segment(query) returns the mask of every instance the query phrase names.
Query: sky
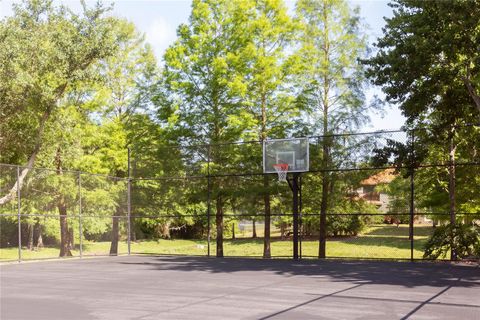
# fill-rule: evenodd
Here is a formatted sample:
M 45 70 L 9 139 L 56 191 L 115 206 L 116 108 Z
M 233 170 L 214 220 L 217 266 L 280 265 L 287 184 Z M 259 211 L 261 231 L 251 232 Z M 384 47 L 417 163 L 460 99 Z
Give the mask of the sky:
M 167 47 L 176 40 L 176 28 L 182 23 L 187 23 L 191 8 L 191 1 L 187 0 L 122 0 L 112 1 L 104 0 L 104 4 L 114 2 L 113 14 L 127 19 L 134 23 L 140 31 L 145 34 L 147 40 L 152 46 L 160 64 L 163 53 Z M 382 28 L 385 24 L 383 17 L 392 17 L 392 9 L 387 5 L 388 1 L 380 0 L 349 0 L 350 5 L 360 7 L 360 13 L 365 23 L 369 26 L 367 32 L 371 44 L 382 34 Z M 386 106 L 385 111 L 379 114 L 372 111 L 371 115 L 372 122 L 363 131 L 373 130 L 394 129 L 400 128 L 404 122 L 404 118 L 397 106 Z M 16 1 L 8 0 L 0 0 L 0 19 L 12 14 L 11 6 Z M 74 0 L 56 0 L 55 2 L 62 3 L 70 7 L 74 10 L 81 10 L 80 1 Z M 371 88 L 366 95 L 369 100 L 375 94 L 382 98 L 383 96 L 379 88 Z M 293 9 L 295 1 L 286 1 L 288 7 Z M 87 1 L 88 4 L 93 2 Z

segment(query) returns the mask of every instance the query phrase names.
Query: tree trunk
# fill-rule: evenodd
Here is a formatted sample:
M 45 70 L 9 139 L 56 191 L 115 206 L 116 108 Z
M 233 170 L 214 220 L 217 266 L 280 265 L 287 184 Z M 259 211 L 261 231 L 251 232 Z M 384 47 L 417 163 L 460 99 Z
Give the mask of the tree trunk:
M 110 251 L 110 255 L 118 255 L 118 251 L 119 233 L 119 217 L 121 216 L 122 212 L 121 206 L 117 206 L 114 216 L 112 218 L 112 234 Z
M 75 246 L 74 235 L 74 231 L 72 227 L 69 227 L 68 232 L 69 237 L 69 241 L 68 245 L 70 250 L 73 250 Z
M 328 208 L 329 186 L 330 185 L 329 178 L 329 174 L 327 171 L 330 161 L 329 157 L 330 149 L 329 143 L 330 137 L 327 137 L 329 130 L 329 109 L 330 105 L 329 96 L 330 82 L 329 73 L 325 72 L 323 75 L 323 87 L 319 90 L 323 91 L 321 93 L 322 99 L 319 103 L 321 108 L 323 107 L 323 146 L 322 169 L 325 170 L 322 174 L 322 195 L 320 213 L 319 244 L 319 258 L 326 258 L 326 217 Z M 323 1 L 323 16 L 325 40 L 323 46 L 324 56 L 323 58 L 325 66 L 330 66 L 330 55 L 329 27 L 328 20 L 329 22 L 327 3 Z
M 270 200 L 269 187 L 269 183 L 268 178 L 265 174 L 264 179 L 264 222 L 265 220 L 264 229 L 264 243 L 263 258 L 271 258 L 271 243 L 270 235 L 271 213 Z
M 235 223 L 232 223 L 232 240 L 235 240 L 236 239 L 235 234 Z
M 131 219 L 131 225 L 130 229 L 131 235 L 131 241 L 135 242 L 137 241 L 135 227 L 135 219 Z
M 37 222 L 36 227 L 37 238 L 36 247 L 37 249 L 42 248 L 44 247 L 42 235 L 43 231 L 43 228 L 41 224 Z
M 253 239 L 257 238 L 256 225 L 256 221 L 254 218 L 252 221 L 252 239 Z
M 263 258 L 271 258 L 271 245 L 270 232 L 271 214 L 271 210 L 269 188 L 269 183 L 268 176 L 264 175 L 263 183 L 264 191 L 264 222 L 265 220 L 264 229 L 264 243 Z M 262 117 L 262 121 L 260 135 L 260 140 L 264 141 L 267 137 L 267 107 L 265 89 L 266 88 L 262 87 L 261 104 Z
M 61 235 L 60 244 L 60 257 L 71 256 L 72 256 L 72 254 L 69 248 L 69 234 L 68 229 L 67 210 L 63 197 L 62 198 L 57 205 L 60 217 L 60 237 Z
M 60 257 L 72 256 L 69 246 L 69 239 L 70 241 L 67 215 L 67 207 L 65 202 L 65 198 L 63 194 L 59 194 L 57 203 L 57 207 L 59 212 L 60 232 L 61 239 L 60 240 Z M 57 147 L 57 151 L 55 159 L 56 165 L 56 171 L 57 175 L 61 176 L 63 174 L 61 156 L 61 149 Z
M 171 238 L 170 231 L 170 222 L 166 221 L 166 222 L 160 225 L 159 228 L 160 236 L 165 239 L 169 239 Z
M 110 255 L 118 255 L 118 250 L 119 230 L 119 219 L 117 216 L 113 216 L 115 217 L 112 217 L 112 235 L 110 251 Z M 118 214 L 118 210 L 117 208 L 117 213 L 115 214 Z
M 306 223 L 305 222 L 301 225 L 303 225 L 304 231 L 305 236 L 310 236 L 316 231 L 310 220 Z
M 321 198 L 320 219 L 319 242 L 319 258 L 326 258 L 326 236 L 327 232 L 326 223 L 326 219 L 328 207 L 329 187 L 330 186 L 329 177 L 329 173 L 325 171 L 322 174 L 322 194 Z M 323 147 L 323 165 L 322 163 L 323 170 L 327 170 L 328 166 L 329 149 L 328 144 L 324 136 Z
M 27 227 L 28 233 L 28 237 L 27 246 L 28 250 L 33 250 L 34 244 L 34 227 L 33 223 L 28 223 Z
M 456 146 L 454 141 L 455 127 L 453 126 L 451 131 L 450 142 L 450 146 L 449 159 L 450 163 L 449 170 L 449 198 L 450 220 L 451 227 L 455 227 L 456 223 L 456 199 L 455 195 L 456 191 L 456 181 L 455 162 L 455 158 Z M 453 236 L 452 234 L 451 253 L 451 260 L 457 260 L 456 249 L 454 246 L 453 240 Z
M 224 256 L 223 245 L 223 208 L 222 199 L 220 195 L 218 195 L 216 201 L 216 229 L 217 233 L 216 240 L 216 256 L 218 257 L 222 257 Z

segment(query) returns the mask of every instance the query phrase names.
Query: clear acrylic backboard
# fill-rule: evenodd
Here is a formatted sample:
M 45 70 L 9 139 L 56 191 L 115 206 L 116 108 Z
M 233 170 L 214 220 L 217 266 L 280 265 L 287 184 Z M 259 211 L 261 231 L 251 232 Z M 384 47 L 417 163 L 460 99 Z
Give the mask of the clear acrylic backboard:
M 264 173 L 275 173 L 277 172 L 274 167 L 275 164 L 288 164 L 288 172 L 304 172 L 309 170 L 309 144 L 308 137 L 303 138 L 273 139 L 263 140 L 263 169 Z

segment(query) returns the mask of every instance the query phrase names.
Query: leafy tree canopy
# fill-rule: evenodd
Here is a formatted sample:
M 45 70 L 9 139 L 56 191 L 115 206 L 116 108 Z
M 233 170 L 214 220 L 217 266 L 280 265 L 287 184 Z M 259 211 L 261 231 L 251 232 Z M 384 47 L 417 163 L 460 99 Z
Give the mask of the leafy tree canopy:
M 480 119 L 480 52 L 479 48 L 480 38 L 480 2 L 463 0 L 445 1 L 395 0 L 391 5 L 394 10 L 394 16 L 386 21 L 383 37 L 379 39 L 376 45 L 379 50 L 376 56 L 366 61 L 374 83 L 383 87 L 389 101 L 398 103 L 404 114 L 411 122 L 424 119 L 429 115 L 436 114 L 434 121 L 442 123 L 451 123 L 460 118 L 467 121 Z

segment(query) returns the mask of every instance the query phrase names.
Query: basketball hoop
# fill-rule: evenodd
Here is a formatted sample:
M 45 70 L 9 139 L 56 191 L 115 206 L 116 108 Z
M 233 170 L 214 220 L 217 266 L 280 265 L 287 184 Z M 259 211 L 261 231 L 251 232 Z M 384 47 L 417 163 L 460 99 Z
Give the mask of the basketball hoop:
M 289 165 L 287 164 L 281 163 L 279 164 L 274 164 L 273 166 L 276 171 L 278 175 L 278 180 L 281 182 L 287 181 L 287 176 Z

